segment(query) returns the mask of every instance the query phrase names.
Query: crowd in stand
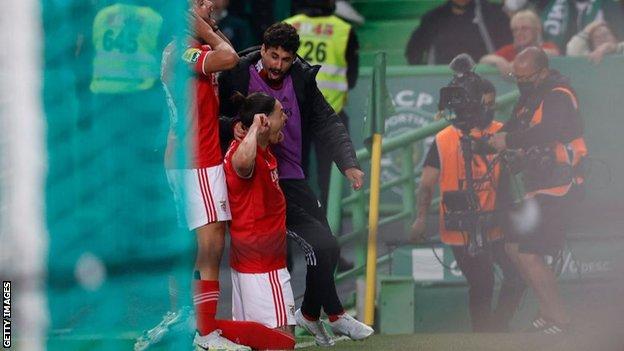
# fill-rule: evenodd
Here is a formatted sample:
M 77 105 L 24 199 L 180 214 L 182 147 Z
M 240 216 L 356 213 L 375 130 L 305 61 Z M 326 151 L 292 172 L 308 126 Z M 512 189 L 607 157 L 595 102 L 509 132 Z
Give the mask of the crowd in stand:
M 467 53 L 482 63 L 496 66 L 504 76 L 511 72 L 511 65 L 517 53 L 530 46 L 542 47 L 549 56 L 583 56 L 593 63 L 600 63 L 606 54 L 624 54 L 624 1 L 571 0 L 507 0 L 501 5 L 482 0 L 450 0 L 422 16 L 420 24 L 412 34 L 406 48 L 405 55 L 409 64 L 448 64 L 452 58 L 461 53 Z
M 624 54 L 624 2 L 620 0 L 508 0 L 498 3 L 482 0 L 450 0 L 428 12 L 421 19 L 420 25 L 413 32 L 406 46 L 405 57 L 410 65 L 433 64 L 447 64 L 459 53 L 466 52 L 481 63 L 496 66 L 502 74 L 509 74 L 514 55 L 529 46 L 540 46 L 551 56 L 582 56 L 594 63 L 600 63 L 606 54 Z M 275 0 L 243 1 L 215 0 L 216 17 L 223 32 L 230 40 L 236 49 L 240 50 L 260 42 L 257 33 L 261 33 L 276 20 Z M 336 1 L 336 14 L 356 25 L 362 25 L 365 19 L 346 1 Z M 294 0 L 290 3 L 291 13 L 297 13 L 306 1 Z

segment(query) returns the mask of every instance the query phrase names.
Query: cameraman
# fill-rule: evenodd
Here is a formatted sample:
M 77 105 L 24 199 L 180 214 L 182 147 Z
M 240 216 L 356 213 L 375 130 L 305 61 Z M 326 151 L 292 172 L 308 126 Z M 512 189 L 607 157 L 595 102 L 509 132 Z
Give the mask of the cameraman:
M 493 223 L 485 230 L 486 242 L 485 249 L 477 252 L 469 252 L 469 233 L 445 229 L 445 205 L 440 205 L 440 234 L 442 242 L 451 246 L 457 263 L 469 286 L 469 310 L 473 332 L 485 332 L 506 331 L 524 291 L 522 280 L 504 251 L 504 245 L 500 229 Z M 425 233 L 427 213 L 431 203 L 436 183 L 439 184 L 441 194 L 461 190 L 467 190 L 464 156 L 461 150 L 460 140 L 463 132 L 455 126 L 449 126 L 437 134 L 425 159 L 418 194 L 418 216 L 413 225 L 410 239 L 415 242 L 422 241 Z M 473 104 L 480 113 L 469 115 L 471 127 L 467 127 L 473 142 L 490 136 L 499 130 L 502 124 L 493 120 L 494 115 L 495 89 L 491 82 L 480 77 L 471 71 L 474 62 L 466 55 L 470 61 L 466 72 L 460 72 L 449 86 L 462 86 L 472 97 Z M 472 175 L 476 195 L 479 201 L 480 212 L 494 214 L 497 195 L 496 191 L 500 175 L 500 167 L 494 163 L 494 155 L 475 154 L 472 163 Z M 492 301 L 494 285 L 493 262 L 500 267 L 504 276 L 497 307 L 492 311 Z M 479 214 L 475 213 L 473 220 L 478 221 Z
M 514 61 L 512 68 L 521 95 L 512 116 L 500 132 L 494 135 L 489 141 L 490 146 L 500 151 L 508 149 L 517 150 L 523 155 L 523 185 L 526 192 L 525 201 L 537 207 L 538 216 L 521 218 L 523 226 L 530 225 L 520 233 L 520 226 L 511 229 L 517 232 L 512 243 L 507 244 L 507 252 L 520 271 L 526 283 L 534 290 L 539 302 L 539 313 L 531 327 L 534 331 L 550 334 L 557 334 L 567 331 L 570 320 L 558 291 L 555 274 L 545 262 L 544 256 L 558 257 L 563 247 L 565 236 L 564 214 L 569 208 L 571 195 L 579 190 L 583 181 L 580 164 L 587 151 L 583 136 L 583 125 L 575 92 L 570 86 L 568 79 L 555 70 L 549 69 L 548 58 L 542 49 L 530 47 L 521 52 Z

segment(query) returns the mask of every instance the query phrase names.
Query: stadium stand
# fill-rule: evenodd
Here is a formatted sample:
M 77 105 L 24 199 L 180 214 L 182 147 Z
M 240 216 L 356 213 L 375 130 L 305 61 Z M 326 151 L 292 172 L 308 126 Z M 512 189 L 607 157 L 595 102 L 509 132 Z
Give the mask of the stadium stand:
M 366 19 L 365 24 L 356 30 L 361 44 L 360 55 L 361 65 L 372 66 L 375 51 L 387 51 L 388 65 L 405 65 L 404 50 L 411 33 L 419 24 L 419 18 L 425 13 L 431 9 L 444 3 L 440 0 L 353 0 L 352 4 Z

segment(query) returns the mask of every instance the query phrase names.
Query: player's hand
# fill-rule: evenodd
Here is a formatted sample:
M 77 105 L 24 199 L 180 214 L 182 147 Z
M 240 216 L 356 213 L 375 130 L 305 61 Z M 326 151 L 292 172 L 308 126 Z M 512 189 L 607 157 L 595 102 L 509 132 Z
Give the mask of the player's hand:
M 251 127 L 255 127 L 257 135 L 260 135 L 268 133 L 269 129 L 270 129 L 269 120 L 266 114 L 261 113 L 259 114 L 255 114 L 254 117 L 254 121 Z
M 591 36 L 592 32 L 597 28 L 601 26 L 605 25 L 605 22 L 601 20 L 597 20 L 588 24 L 583 30 L 583 31 L 587 36 Z
M 594 64 L 599 64 L 602 60 L 604 56 L 604 52 L 601 50 L 595 50 L 590 53 L 589 53 L 587 57 L 590 62 Z
M 360 169 L 353 167 L 346 170 L 345 171 L 345 177 L 350 181 L 351 185 L 354 190 L 358 190 L 362 187 L 364 179 L 364 171 L 363 173 Z
M 190 11 L 190 19 L 192 24 L 191 29 L 192 27 L 192 34 L 195 38 L 199 38 L 203 39 L 207 37 L 210 33 L 214 33 L 213 27 L 205 20 L 204 20 L 194 9 Z
M 219 28 L 217 22 L 213 17 L 210 17 L 207 23 L 210 25 L 211 29 L 215 32 L 220 29 Z
M 242 124 L 242 122 L 238 121 L 234 124 L 233 128 L 233 132 L 235 140 L 239 142 L 246 136 L 246 132 L 247 133 Z
M 409 241 L 413 243 L 420 243 L 425 241 L 426 221 L 424 218 L 417 218 L 412 225 L 409 237 Z
M 611 43 L 603 43 L 595 49 L 595 50 L 588 54 L 588 60 L 594 64 L 598 64 L 603 60 L 604 56 L 608 54 L 613 53 L 616 51 L 617 47 L 615 44 Z
M 505 132 L 501 132 L 495 134 L 491 136 L 488 142 L 489 145 L 495 149 L 500 152 L 507 149 L 506 141 L 506 137 L 507 133 Z

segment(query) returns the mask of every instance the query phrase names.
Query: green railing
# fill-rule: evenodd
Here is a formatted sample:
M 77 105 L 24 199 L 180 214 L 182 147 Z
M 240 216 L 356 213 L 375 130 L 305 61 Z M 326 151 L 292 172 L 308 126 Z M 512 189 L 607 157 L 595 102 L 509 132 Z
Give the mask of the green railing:
M 355 241 L 355 267 L 351 270 L 337 275 L 336 281 L 341 281 L 361 275 L 366 263 L 367 208 L 368 198 L 370 191 L 369 187 L 356 191 L 350 190 L 349 194 L 343 198 L 344 178 L 337 167 L 333 167 L 331 177 L 327 213 L 330 226 L 334 233 L 338 233 L 341 228 L 343 216 L 347 211 L 351 216 L 352 230 L 339 236 L 338 240 L 341 246 Z M 402 199 L 401 204 L 390 206 L 380 206 L 380 213 L 386 216 L 380 217 L 379 226 L 415 217 L 415 190 L 417 179 L 420 175 L 421 170 L 414 171 L 413 144 L 434 135 L 448 125 L 447 120 L 438 120 L 417 129 L 412 130 L 391 138 L 384 139 L 382 145 L 382 155 L 400 149 L 401 172 L 399 177 L 381 185 L 382 192 L 397 186 L 402 187 Z M 514 91 L 499 97 L 496 102 L 496 111 L 505 110 L 517 100 L 518 92 Z M 368 149 L 362 148 L 355 153 L 360 164 L 370 161 L 370 153 Z M 425 117 L 433 118 L 433 113 L 415 108 L 410 111 Z M 378 258 L 378 264 L 383 264 L 390 261 L 390 257 L 386 255 Z M 431 208 L 437 207 L 440 199 L 435 199 Z M 383 79 L 380 84 L 386 84 Z

